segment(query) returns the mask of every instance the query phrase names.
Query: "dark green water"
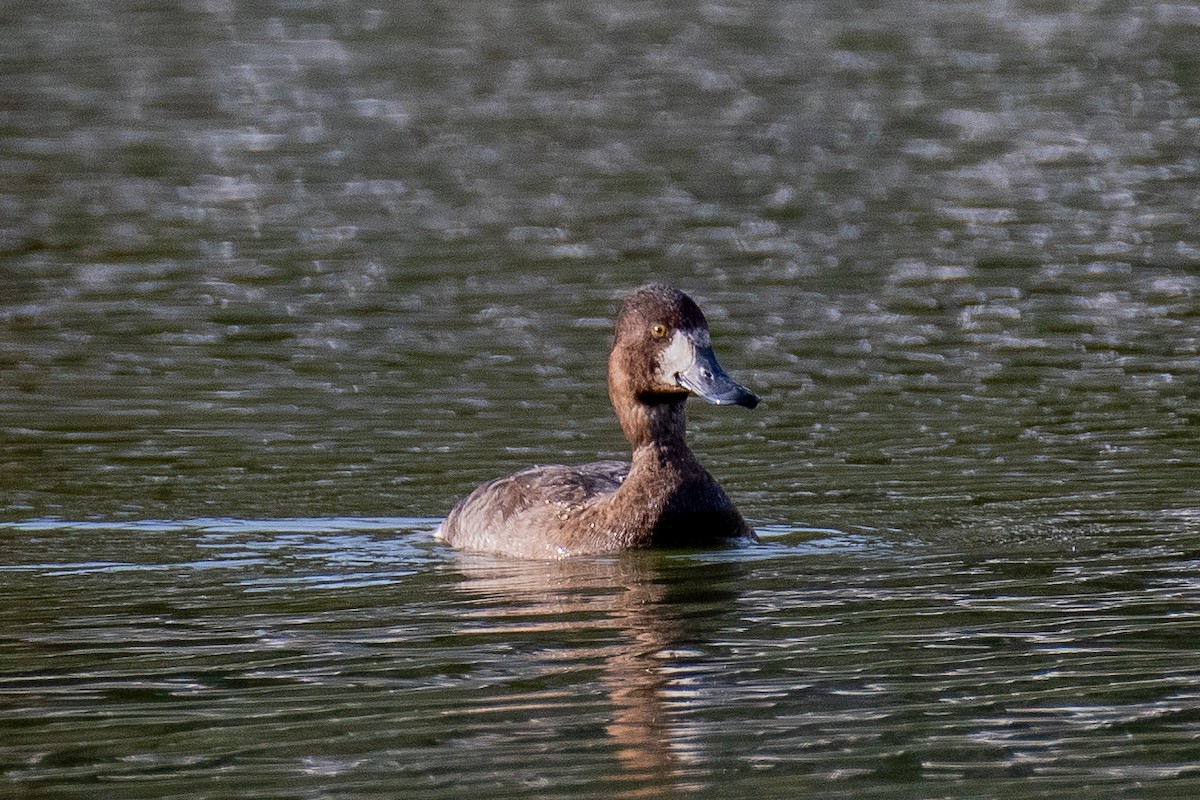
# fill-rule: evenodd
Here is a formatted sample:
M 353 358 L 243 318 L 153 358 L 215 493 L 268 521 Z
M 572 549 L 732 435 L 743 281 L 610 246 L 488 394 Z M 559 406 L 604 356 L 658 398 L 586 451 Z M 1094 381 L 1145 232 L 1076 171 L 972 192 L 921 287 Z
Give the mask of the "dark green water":
M 170 6 L 57 2 L 0 9 L 0 797 L 165 798 L 558 797 L 1193 798 L 1200 792 L 1200 16 L 1186 3 L 412 3 L 204 1 Z M 722 364 L 766 399 L 758 410 L 691 408 L 691 442 L 764 538 L 761 545 L 711 553 L 638 554 L 550 565 L 458 556 L 428 538 L 441 515 L 477 482 L 528 464 L 624 456 L 603 386 L 609 322 L 623 292 L 653 277 L 688 289 L 708 312 Z

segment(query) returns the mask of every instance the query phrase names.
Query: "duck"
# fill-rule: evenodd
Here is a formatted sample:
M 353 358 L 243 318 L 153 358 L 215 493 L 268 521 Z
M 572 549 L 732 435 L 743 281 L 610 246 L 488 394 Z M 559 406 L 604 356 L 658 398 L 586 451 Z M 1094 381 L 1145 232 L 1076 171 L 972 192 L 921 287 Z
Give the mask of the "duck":
M 686 442 L 685 402 L 694 395 L 712 404 L 756 408 L 761 398 L 724 372 L 714 354 L 707 318 L 693 299 L 678 289 L 656 282 L 638 287 L 624 299 L 617 317 L 607 372 L 608 394 L 632 453 L 630 462 L 607 460 L 577 465 L 539 465 L 483 483 L 455 504 L 433 534 L 435 538 L 460 550 L 519 558 L 551 560 L 654 548 L 700 548 L 756 540 L 756 535 L 714 477 L 704 468 Z

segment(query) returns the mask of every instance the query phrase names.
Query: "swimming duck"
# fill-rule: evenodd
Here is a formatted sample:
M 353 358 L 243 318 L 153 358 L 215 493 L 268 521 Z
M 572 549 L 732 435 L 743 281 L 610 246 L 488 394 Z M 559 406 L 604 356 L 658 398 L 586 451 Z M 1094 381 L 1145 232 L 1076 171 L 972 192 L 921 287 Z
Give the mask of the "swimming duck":
M 684 293 L 658 282 L 635 289 L 623 302 L 615 327 L 615 337 L 608 361 L 608 390 L 619 421 L 632 449 L 632 462 L 602 461 L 573 466 L 534 466 L 483 484 L 457 503 L 435 533 L 435 537 L 461 549 L 527 558 L 552 559 L 654 547 L 701 546 L 756 537 L 716 480 L 704 469 L 686 443 L 684 402 L 692 394 L 717 405 L 732 404 L 754 409 L 760 398 L 723 372 L 713 352 L 707 320 L 695 302 Z

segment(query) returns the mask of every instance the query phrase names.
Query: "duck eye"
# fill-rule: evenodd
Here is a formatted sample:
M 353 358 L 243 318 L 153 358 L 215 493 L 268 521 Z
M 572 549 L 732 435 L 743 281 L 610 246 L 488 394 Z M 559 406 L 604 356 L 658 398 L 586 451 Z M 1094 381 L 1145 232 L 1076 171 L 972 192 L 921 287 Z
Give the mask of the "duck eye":
M 665 336 L 667 332 L 667 327 L 661 323 L 656 323 L 651 328 L 652 335 L 656 338 L 661 338 Z

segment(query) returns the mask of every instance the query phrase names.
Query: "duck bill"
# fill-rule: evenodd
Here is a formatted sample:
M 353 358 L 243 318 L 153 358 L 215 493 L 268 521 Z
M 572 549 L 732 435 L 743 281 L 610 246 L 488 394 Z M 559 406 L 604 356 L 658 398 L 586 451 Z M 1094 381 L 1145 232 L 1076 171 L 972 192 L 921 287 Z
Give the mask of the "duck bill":
M 758 405 L 760 398 L 746 387 L 733 380 L 720 366 L 711 347 L 694 346 L 694 356 L 690 364 L 683 370 L 676 373 L 676 380 L 679 385 L 712 404 L 723 405 L 729 404 L 752 408 Z

